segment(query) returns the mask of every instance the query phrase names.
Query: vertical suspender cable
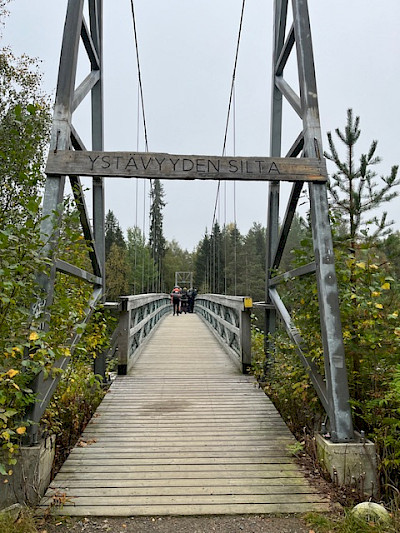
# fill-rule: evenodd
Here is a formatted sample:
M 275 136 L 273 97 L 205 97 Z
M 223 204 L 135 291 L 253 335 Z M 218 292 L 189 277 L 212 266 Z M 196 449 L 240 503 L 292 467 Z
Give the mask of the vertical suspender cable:
M 236 205 L 236 180 L 234 180 L 233 185 L 233 199 L 234 221 L 234 295 L 237 296 L 237 228 Z M 236 156 L 236 89 L 234 84 L 233 103 L 233 155 Z
M 225 296 L 227 293 L 227 243 L 228 239 L 227 218 L 227 184 L 225 180 L 224 185 L 224 292 Z
M 229 124 L 235 85 L 236 74 L 240 42 L 242 31 L 244 12 L 246 0 L 242 0 L 242 4 L 239 28 L 236 49 L 234 65 L 231 86 L 228 108 L 225 129 L 223 147 L 222 152 L 222 156 L 224 156 L 226 152 L 226 147 Z M 218 204 L 219 200 L 220 186 L 220 181 L 218 181 L 213 217 L 212 224 L 212 229 L 214 226 Z
M 142 115 L 144 133 L 145 151 L 147 152 L 149 151 L 146 119 L 143 92 L 143 88 L 139 55 L 138 37 L 137 35 L 136 20 L 134 4 L 134 0 L 130 0 L 135 46 L 137 64 L 138 78 L 138 82 Z M 146 180 L 144 180 L 143 189 L 143 193 L 144 197 L 143 202 L 143 238 L 145 242 L 145 222 L 146 200 Z M 142 293 L 144 292 L 145 284 L 145 254 L 143 248 L 142 269 Z
M 138 84 L 137 99 L 137 112 L 136 135 L 136 151 L 139 152 L 139 126 L 140 122 L 139 118 L 140 106 L 140 97 L 139 86 Z M 139 185 L 139 178 L 135 178 L 136 191 L 135 198 L 135 234 L 137 233 L 138 229 L 138 207 Z M 139 235 L 135 235 L 134 259 L 134 294 L 137 294 L 136 280 L 137 266 L 137 255 L 138 239 Z
M 144 130 L 145 150 L 147 152 L 149 151 L 147 129 L 145 113 L 143 93 L 143 89 L 140 64 L 138 42 L 136 24 L 136 20 L 135 13 L 134 4 L 133 0 L 130 0 L 131 7 L 133 27 L 135 43 L 136 57 L 137 61 L 138 77 L 140 95 L 142 114 L 143 126 Z

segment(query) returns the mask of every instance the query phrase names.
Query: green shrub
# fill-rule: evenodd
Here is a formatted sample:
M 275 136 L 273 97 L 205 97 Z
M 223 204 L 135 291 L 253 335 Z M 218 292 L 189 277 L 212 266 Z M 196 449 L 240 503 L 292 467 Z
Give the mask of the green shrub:
M 351 403 L 356 428 L 363 431 L 376 443 L 379 460 L 379 474 L 382 492 L 389 498 L 393 496 L 393 487 L 400 486 L 400 369 L 399 365 L 400 333 L 398 318 L 400 311 L 400 282 L 392 277 L 383 257 L 371 246 L 361 246 L 355 253 L 339 250 L 336 254 L 336 266 L 339 288 L 341 316 L 349 380 Z M 264 387 L 291 428 L 297 435 L 301 435 L 306 427 L 310 434 L 319 429 L 325 414 L 308 377 L 301 364 L 293 346 L 283 330 L 279 327 L 277 332 L 271 340 L 274 350 L 274 363 L 264 381 Z M 324 370 L 319 321 L 319 312 L 315 279 L 304 277 L 293 282 L 289 281 L 280 292 L 304 340 L 305 351 L 317 365 L 323 375 Z M 264 370 L 263 340 L 260 332 L 254 331 L 253 336 L 255 358 L 254 371 L 258 377 L 262 377 Z M 301 249 L 296 251 L 297 265 L 308 262 L 310 242 L 303 240 Z

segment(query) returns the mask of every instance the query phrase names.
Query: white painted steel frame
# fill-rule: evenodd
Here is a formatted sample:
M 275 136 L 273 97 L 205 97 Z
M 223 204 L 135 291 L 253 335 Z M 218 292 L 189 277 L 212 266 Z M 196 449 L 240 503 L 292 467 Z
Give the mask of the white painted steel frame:
M 354 439 L 349 397 L 347 374 L 340 317 L 338 293 L 332 238 L 328 213 L 327 186 L 322 183 L 308 183 L 309 190 L 315 262 L 301 269 L 273 278 L 274 273 L 279 266 L 302 188 L 303 183 L 294 183 L 283 222 L 279 231 L 279 206 L 280 184 L 276 182 L 269 185 L 268 214 L 267 266 L 265 308 L 267 371 L 270 362 L 273 358 L 273 347 L 270 343 L 268 334 L 273 334 L 276 328 L 276 318 L 277 312 L 294 343 L 301 359 L 329 416 L 332 438 L 335 442 L 346 442 Z M 273 59 L 271 139 L 270 156 L 279 157 L 281 153 L 282 121 L 283 98 L 285 98 L 302 120 L 302 129 L 288 153 L 288 158 L 298 156 L 323 158 L 322 140 L 319 116 L 317 90 L 307 0 L 275 0 L 275 9 Z M 316 271 L 320 312 L 320 320 L 324 354 L 325 377 L 320 376 L 312 362 L 303 351 L 302 340 L 292 323 L 290 316 L 277 292 L 276 285 L 288 277 L 308 274 Z M 284 69 L 292 52 L 296 51 L 300 96 L 293 90 L 284 78 Z M 289 3 L 293 11 L 293 24 L 286 32 Z
M 121 307 L 119 323 L 118 346 L 118 375 L 126 375 L 139 355 L 144 343 L 163 317 L 172 311 L 170 295 L 164 294 L 148 294 L 146 295 L 124 296 L 120 298 Z
M 91 94 L 91 105 L 92 150 L 103 150 L 103 97 L 102 74 L 102 0 L 68 0 L 60 60 L 50 145 L 50 153 L 60 150 L 83 150 L 85 146 L 72 124 L 73 113 L 87 95 Z M 46 330 L 49 324 L 49 310 L 54 298 L 55 279 L 57 270 L 82 279 L 94 285 L 92 297 L 87 310 L 84 322 L 88 321 L 96 306 L 103 299 L 105 250 L 104 241 L 104 196 L 102 178 L 93 179 L 93 228 L 91 223 L 79 177 L 69 176 L 84 235 L 92 250 L 89 255 L 94 273 L 86 272 L 79 268 L 64 262 L 54 260 L 49 271 L 39 274 L 38 279 L 40 294 L 34 309 L 34 315 L 42 320 L 40 328 Z M 59 233 L 60 224 L 63 213 L 63 204 L 66 175 L 47 175 L 43 204 L 43 221 L 41 227 L 41 233 L 44 243 L 43 255 L 51 258 Z M 29 428 L 29 439 L 31 444 L 36 443 L 38 436 L 38 425 L 58 382 L 59 377 L 45 379 L 42 372 L 32 385 L 38 399 L 26 418 L 34 423 Z M 82 41 L 90 62 L 90 72 L 84 81 L 75 89 L 79 49 Z M 55 362 L 54 367 L 66 368 L 70 357 L 65 357 Z M 70 348 L 72 353 L 80 335 L 76 332 L 71 339 Z M 84 9 L 86 1 L 89 15 L 89 26 L 84 17 Z
M 251 309 L 245 306 L 246 297 L 234 296 L 226 296 L 211 294 L 197 295 L 195 302 L 195 311 L 208 325 L 221 343 L 231 356 L 242 372 L 246 373 L 251 365 L 251 321 L 250 317 Z

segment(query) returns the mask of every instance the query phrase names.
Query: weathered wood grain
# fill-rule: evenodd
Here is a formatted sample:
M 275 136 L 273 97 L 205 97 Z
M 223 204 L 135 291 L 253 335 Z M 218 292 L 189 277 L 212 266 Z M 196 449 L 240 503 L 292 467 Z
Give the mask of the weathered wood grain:
M 166 317 L 129 376 L 117 378 L 81 438 L 81 444 L 74 449 L 51 485 L 40 505 L 47 506 L 60 494 L 65 495 L 66 503 L 58 512 L 69 515 L 123 516 L 252 513 L 287 513 L 328 510 L 329 504 L 306 480 L 286 449 L 294 440 L 272 404 L 249 376 L 242 376 L 198 317 L 193 314 L 177 317 Z
M 80 176 L 137 178 L 190 180 L 197 179 L 260 181 L 326 181 L 327 175 L 325 160 L 306 158 L 235 157 L 225 157 L 194 155 L 175 155 L 164 153 L 108 152 L 88 151 L 64 151 L 49 152 L 46 169 L 46 173 L 52 175 L 76 175 Z

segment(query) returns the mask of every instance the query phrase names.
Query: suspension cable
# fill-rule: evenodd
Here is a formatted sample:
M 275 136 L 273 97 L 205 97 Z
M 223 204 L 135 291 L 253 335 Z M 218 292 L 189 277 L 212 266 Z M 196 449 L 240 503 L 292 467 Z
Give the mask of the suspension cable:
M 234 65 L 229 99 L 227 115 L 222 152 L 222 156 L 224 156 L 226 151 L 226 147 L 229 124 L 233 98 L 234 92 L 239 50 L 243 24 L 244 12 L 246 0 L 243 0 L 242 3 L 241 13 L 239 27 L 236 49 Z M 215 219 L 220 190 L 220 180 L 218 182 L 216 197 L 213 216 L 212 227 L 214 226 Z
M 233 199 L 234 221 L 234 295 L 237 296 L 237 226 L 236 203 L 236 180 L 234 180 L 233 185 Z M 234 158 L 236 155 L 236 89 L 234 85 L 233 102 L 233 152 Z
M 139 227 L 138 224 L 138 209 L 139 187 L 139 178 L 135 178 L 135 229 L 134 252 L 134 294 L 137 294 L 136 280 L 137 268 L 137 260 L 138 238 L 137 240 L 138 235 L 136 235 Z M 139 152 L 139 128 L 140 96 L 139 85 L 138 83 L 137 98 L 137 112 L 136 135 L 136 151 Z
M 222 152 L 222 156 L 225 156 L 228 133 L 232 104 L 235 98 L 235 83 L 239 52 L 242 31 L 245 6 L 246 0 L 242 0 L 242 4 L 239 27 L 235 56 L 231 85 L 226 121 L 225 128 Z M 211 229 L 211 235 L 213 234 L 213 230 L 216 218 L 217 209 L 219 201 L 220 187 L 220 179 L 218 182 L 212 222 Z M 236 242 L 235 244 L 235 295 L 236 293 Z M 236 150 L 236 129 L 234 124 L 234 153 Z M 226 292 L 226 279 L 225 281 L 225 294 Z M 234 196 L 236 195 L 236 191 L 234 188 Z M 235 215 L 235 227 L 236 225 L 236 213 Z M 236 205 L 235 207 L 235 213 L 236 211 Z M 213 240 L 215 241 L 215 235 Z M 215 257 L 214 262 L 215 264 Z
M 242 29 L 244 13 L 245 5 L 246 0 L 243 0 L 240 20 L 238 36 L 236 50 L 234 66 L 230 94 L 228 108 L 226 124 L 225 129 L 224 140 L 222 153 L 223 157 L 225 155 L 227 138 L 231 109 L 234 92 L 236 75 L 240 42 L 241 38 Z
M 139 86 L 141 101 L 142 118 L 143 122 L 145 143 L 145 151 L 147 152 L 149 151 L 148 142 L 147 128 L 145 114 L 143 91 L 141 72 L 139 56 L 138 38 L 137 36 L 136 21 L 134 5 L 134 1 L 132 0 L 130 1 L 131 7 L 132 17 L 135 45 L 137 63 L 138 77 Z
M 134 4 L 134 0 L 130 0 L 132 19 L 135 47 L 137 67 L 138 77 L 138 90 L 137 113 L 137 151 L 139 151 L 139 107 L 141 111 L 143 125 L 145 150 L 145 152 L 149 151 L 147 127 L 144 102 L 142 78 L 139 54 L 138 36 L 137 33 L 135 9 Z M 146 234 L 146 224 L 145 220 L 146 216 L 146 178 L 143 181 L 143 212 L 142 231 L 143 239 L 145 242 Z M 145 279 L 145 268 L 146 264 L 145 257 L 145 250 L 143 250 L 142 257 L 142 293 L 145 293 L 145 286 L 148 290 L 148 275 Z M 136 194 L 138 195 L 138 182 L 137 180 Z M 135 264 L 136 260 L 136 249 L 135 251 Z M 137 223 L 137 212 L 136 214 L 136 225 Z

